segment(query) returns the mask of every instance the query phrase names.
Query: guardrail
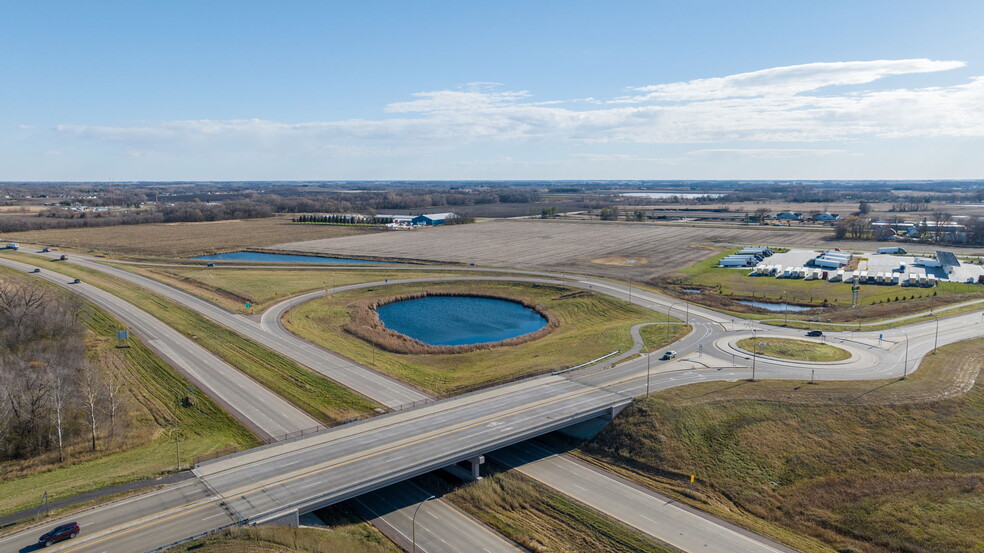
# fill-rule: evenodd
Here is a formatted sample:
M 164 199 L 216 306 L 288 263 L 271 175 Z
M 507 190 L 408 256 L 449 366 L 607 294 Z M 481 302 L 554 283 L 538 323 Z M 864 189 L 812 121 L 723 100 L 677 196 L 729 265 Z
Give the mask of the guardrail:
M 551 375 L 558 375 L 562 374 L 582 368 L 613 356 L 619 354 L 621 350 L 615 350 L 615 351 L 593 360 L 579 365 L 558 371 L 552 372 Z
M 186 542 L 223 532 L 228 532 L 233 526 L 243 526 L 242 522 L 238 522 L 234 523 L 231 523 L 221 527 L 181 539 L 145 552 L 146 553 L 156 553 L 173 547 Z

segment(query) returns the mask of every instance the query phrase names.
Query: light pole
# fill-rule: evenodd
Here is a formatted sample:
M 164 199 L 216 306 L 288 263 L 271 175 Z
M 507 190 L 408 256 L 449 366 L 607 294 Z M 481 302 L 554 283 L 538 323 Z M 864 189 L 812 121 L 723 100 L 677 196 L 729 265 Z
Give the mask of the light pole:
M 757 337 L 757 329 L 753 329 L 753 344 L 752 371 L 751 382 L 755 382 L 755 376 L 757 353 L 758 346 Z
M 369 336 L 367 340 L 368 341 L 369 341 L 372 348 L 372 365 L 375 366 L 375 343 L 371 336 Z M 366 325 L 362 325 L 362 328 L 367 329 L 371 332 L 372 328 L 370 326 Z
M 415 535 L 415 520 L 417 513 L 422 506 L 428 501 L 437 498 L 433 495 L 431 495 L 419 503 L 417 507 L 416 507 L 412 516 L 412 553 L 416 553 L 417 550 L 416 546 Z
M 934 356 L 937 352 L 938 343 L 939 323 L 939 319 L 931 309 L 931 314 L 935 320 L 935 329 L 934 344 L 933 352 Z
M 650 377 L 651 361 L 651 357 L 650 353 L 646 350 L 647 366 L 646 389 L 646 396 L 648 397 L 650 393 Z
M 898 329 L 904 334 L 906 339 L 903 372 L 902 380 L 905 380 L 907 378 L 908 356 L 908 348 L 909 338 L 907 333 L 903 328 Z

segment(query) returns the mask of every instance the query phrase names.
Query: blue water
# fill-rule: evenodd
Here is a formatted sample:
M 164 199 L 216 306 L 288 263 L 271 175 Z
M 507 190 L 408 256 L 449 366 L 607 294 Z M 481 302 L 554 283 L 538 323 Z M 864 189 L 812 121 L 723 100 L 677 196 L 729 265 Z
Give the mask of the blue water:
M 390 303 L 376 308 L 379 318 L 387 328 L 430 345 L 461 345 L 496 342 L 534 332 L 546 326 L 548 321 L 539 313 L 516 302 L 487 298 L 451 296 L 429 296 L 421 298 Z
M 345 258 L 323 257 L 268 253 L 243 251 L 193 257 L 187 259 L 202 260 L 240 261 L 263 262 L 291 262 L 314 263 L 359 264 L 400 264 L 402 263 Z
M 738 300 L 738 303 L 756 307 L 775 312 L 790 311 L 796 312 L 801 311 L 807 311 L 815 308 L 781 303 L 770 303 L 754 301 Z

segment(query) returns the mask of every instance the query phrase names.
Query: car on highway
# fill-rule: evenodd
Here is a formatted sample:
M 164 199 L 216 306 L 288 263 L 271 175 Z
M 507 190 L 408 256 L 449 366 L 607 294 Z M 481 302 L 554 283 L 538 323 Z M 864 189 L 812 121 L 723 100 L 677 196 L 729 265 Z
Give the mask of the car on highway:
M 665 352 L 661 358 L 663 360 L 667 360 L 675 358 L 677 355 L 676 351 L 670 350 Z
M 47 253 L 51 251 L 52 250 L 48 247 L 46 247 L 41 250 L 42 253 Z
M 40 268 L 35 268 L 30 272 L 35 273 L 39 273 L 41 272 Z
M 73 281 L 74 284 L 80 284 L 82 282 L 81 279 L 77 278 L 76 277 Z
M 823 335 L 822 331 L 818 330 L 809 330 L 806 335 L 812 337 L 818 337 Z
M 47 547 L 59 542 L 76 537 L 81 531 L 80 525 L 76 522 L 72 522 L 67 524 L 61 525 L 44 534 L 38 539 L 38 543 L 43 547 Z

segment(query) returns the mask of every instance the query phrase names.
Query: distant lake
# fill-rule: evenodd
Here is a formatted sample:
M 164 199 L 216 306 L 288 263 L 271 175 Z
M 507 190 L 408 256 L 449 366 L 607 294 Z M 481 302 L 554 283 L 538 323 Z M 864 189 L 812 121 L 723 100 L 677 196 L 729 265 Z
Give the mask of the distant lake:
M 686 193 L 654 192 L 638 192 L 636 193 L 622 193 L 621 196 L 632 197 L 638 197 L 656 199 L 663 199 L 677 197 L 684 199 L 693 199 L 706 197 L 709 198 L 720 198 L 724 194 Z
M 463 345 L 496 342 L 524 335 L 542 329 L 549 322 L 536 311 L 516 302 L 491 298 L 463 296 L 428 296 L 420 298 L 394 302 L 376 308 L 379 318 L 387 328 L 430 345 Z
M 193 257 L 187 259 L 215 261 L 235 261 L 297 263 L 323 263 L 346 264 L 402 264 L 397 262 L 378 261 L 348 258 L 309 256 L 286 254 L 277 254 L 261 252 L 241 251 Z
M 800 311 L 807 311 L 815 308 L 813 307 L 807 307 L 783 303 L 772 303 L 744 300 L 738 300 L 738 303 L 776 312 L 789 311 L 797 312 Z

